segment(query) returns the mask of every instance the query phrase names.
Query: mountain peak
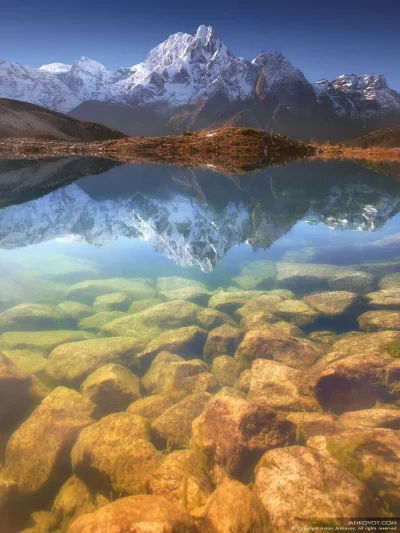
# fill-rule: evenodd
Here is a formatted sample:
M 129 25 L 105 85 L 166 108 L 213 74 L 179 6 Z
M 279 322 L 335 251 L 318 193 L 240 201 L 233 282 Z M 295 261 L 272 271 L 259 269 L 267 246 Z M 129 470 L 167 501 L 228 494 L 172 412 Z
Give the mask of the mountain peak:
M 210 26 L 200 25 L 195 34 L 194 39 L 195 40 L 199 40 L 201 41 L 203 45 L 205 45 L 207 41 L 216 36 L 215 35 L 213 28 Z

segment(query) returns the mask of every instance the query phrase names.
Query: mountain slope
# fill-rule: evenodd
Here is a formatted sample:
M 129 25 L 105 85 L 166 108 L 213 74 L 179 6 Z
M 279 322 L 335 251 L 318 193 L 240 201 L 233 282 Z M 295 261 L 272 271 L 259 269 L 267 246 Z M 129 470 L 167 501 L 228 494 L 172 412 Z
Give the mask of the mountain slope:
M 60 113 L 57 113 L 41 107 L 28 103 L 10 99 L 0 98 L 0 138 L 4 138 L 17 137 L 22 138 L 26 137 L 38 139 L 59 140 L 99 141 L 109 139 L 117 139 L 125 137 L 122 133 L 108 128 L 104 126 L 90 122 L 83 122 Z
M 346 146 L 351 147 L 368 148 L 372 147 L 393 148 L 400 148 L 400 125 L 392 128 L 386 128 L 375 131 L 361 137 L 347 141 L 343 143 Z

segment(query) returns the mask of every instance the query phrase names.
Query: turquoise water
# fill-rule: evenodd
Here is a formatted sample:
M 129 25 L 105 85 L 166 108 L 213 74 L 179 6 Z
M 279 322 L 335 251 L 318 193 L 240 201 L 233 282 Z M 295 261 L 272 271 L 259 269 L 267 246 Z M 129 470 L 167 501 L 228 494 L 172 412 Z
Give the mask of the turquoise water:
M 322 440 L 354 430 L 357 446 L 349 437 L 348 456 L 339 450 L 336 441 L 328 446 L 333 458 L 369 489 L 376 506 L 373 516 L 395 516 L 400 507 L 396 478 L 388 474 L 394 463 L 393 449 L 400 427 L 398 380 L 394 365 L 400 346 L 400 180 L 351 162 L 303 161 L 240 176 L 227 176 L 211 171 L 160 165 L 118 164 L 108 161 L 70 159 L 55 161 L 1 161 L 0 166 L 0 346 L 20 380 L 31 380 L 41 388 L 40 401 L 61 386 L 96 401 L 83 384 L 92 373 L 107 364 L 119 364 L 134 374 L 139 392 L 122 400 L 117 378 L 103 398 L 93 419 L 101 421 L 112 412 L 120 413 L 141 396 L 148 398 L 160 393 L 164 385 L 148 386 L 148 374 L 158 353 L 167 350 L 188 361 L 201 360 L 208 380 L 176 383 L 167 393 L 175 405 L 191 394 L 205 393 L 215 395 L 228 384 L 227 396 L 238 393 L 242 401 L 261 403 L 279 412 L 297 426 L 295 443 L 324 455 Z M 12 413 L 0 409 L 3 427 L 0 445 L 0 462 L 5 480 L 17 480 L 19 494 L 5 498 L 6 518 L 10 533 L 30 527 L 29 512 L 46 511 L 51 525 L 45 531 L 65 531 L 84 510 L 78 508 L 60 518 L 53 501 L 73 471 L 93 492 L 109 499 L 138 493 L 136 489 L 117 490 L 106 469 L 98 479 L 68 459 L 72 442 L 61 474 L 57 465 L 40 489 L 29 490 L 24 486 L 30 451 L 15 451 L 11 436 L 25 431 L 23 422 L 35 416 L 38 397 L 33 395 L 26 406 L 17 404 Z M 265 359 L 297 371 L 313 386 L 306 394 L 310 409 L 297 399 L 284 403 L 289 394 L 283 387 L 281 401 L 259 392 L 254 368 Z M 194 450 L 190 422 L 184 439 L 162 433 L 151 415 L 151 443 L 166 456 L 176 450 Z M 99 358 L 81 343 L 121 336 L 135 342 L 128 355 L 117 351 Z M 353 356 L 365 357 L 365 382 L 353 368 L 345 371 L 331 366 Z M 196 344 L 169 339 L 179 328 L 201 328 Z M 228 356 L 233 369 L 224 382 L 211 363 L 222 355 Z M 213 344 L 213 329 L 227 323 L 234 331 L 230 342 Z M 78 349 L 65 370 L 58 362 L 59 347 L 73 343 Z M 250 461 L 233 478 L 246 483 L 255 482 L 255 463 Z M 366 474 L 364 443 L 373 448 L 378 440 L 381 450 Z M 214 457 L 208 457 L 212 488 L 202 491 L 207 498 L 219 483 L 212 468 Z M 139 493 L 158 493 L 148 480 L 143 481 Z M 13 387 L 2 392 L 2 400 L 13 405 Z M 260 334 L 260 341 L 253 347 L 246 344 L 249 333 Z M 14 505 L 28 509 L 22 521 L 15 518 Z M 80 354 L 90 362 L 80 371 Z M 266 334 L 279 337 L 278 349 Z M 321 375 L 326 371 L 335 373 L 331 381 Z M 309 415 L 326 417 L 312 424 Z M 213 310 L 214 315 L 205 319 L 203 310 Z M 296 353 L 289 346 L 301 342 Z M 184 502 L 193 511 L 194 502 Z

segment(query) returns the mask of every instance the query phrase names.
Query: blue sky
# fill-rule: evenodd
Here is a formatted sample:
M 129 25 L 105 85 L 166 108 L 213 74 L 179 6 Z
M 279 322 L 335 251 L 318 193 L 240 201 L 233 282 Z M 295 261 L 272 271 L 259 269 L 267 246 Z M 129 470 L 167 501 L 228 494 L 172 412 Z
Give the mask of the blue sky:
M 323 77 L 331 79 L 343 73 L 361 73 L 384 74 L 391 87 L 400 91 L 400 40 L 399 36 L 400 0 L 382 0 L 373 3 L 366 0 L 278 0 L 245 0 L 236 5 L 232 2 L 221 3 L 214 0 L 127 1 L 79 0 L 1 0 L 0 35 L 0 58 L 34 66 L 57 61 L 69 63 L 83 55 L 93 58 L 111 68 L 130 66 L 143 60 L 149 50 L 171 34 L 180 31 L 193 33 L 200 24 L 212 25 L 220 38 L 224 40 L 235 54 L 251 59 L 262 50 L 279 50 L 312 81 Z

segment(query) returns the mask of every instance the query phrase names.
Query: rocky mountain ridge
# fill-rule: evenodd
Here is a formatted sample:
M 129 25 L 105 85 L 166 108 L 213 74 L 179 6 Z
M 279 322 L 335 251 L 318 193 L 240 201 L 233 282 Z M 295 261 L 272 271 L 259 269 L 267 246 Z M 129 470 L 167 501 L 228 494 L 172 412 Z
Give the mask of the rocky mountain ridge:
M 92 59 L 82 57 L 71 65 L 56 63 L 44 65 L 38 69 L 7 62 L 0 62 L 0 96 L 29 101 L 57 111 L 68 112 L 79 106 L 72 116 L 85 120 L 86 102 L 105 102 L 129 106 L 142 117 L 145 108 L 145 120 L 155 121 L 154 130 L 159 134 L 226 124 L 256 126 L 304 138 L 328 136 L 330 130 L 341 127 L 348 130 L 350 124 L 357 134 L 359 130 L 400 122 L 400 94 L 389 88 L 383 76 L 357 75 L 343 75 L 333 81 L 321 80 L 315 84 L 309 83 L 302 72 L 294 66 L 279 52 L 263 52 L 251 61 L 234 55 L 216 35 L 212 27 L 200 26 L 193 36 L 185 33 L 176 33 L 150 51 L 146 59 L 137 65 L 112 71 Z M 102 106 L 97 106 L 98 121 L 102 123 Z M 131 134 L 142 134 L 137 124 L 134 131 L 121 130 Z M 300 124 L 311 118 L 313 123 L 306 128 Z

